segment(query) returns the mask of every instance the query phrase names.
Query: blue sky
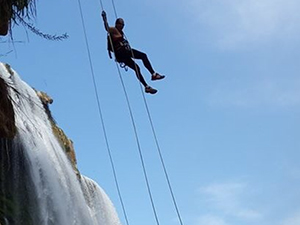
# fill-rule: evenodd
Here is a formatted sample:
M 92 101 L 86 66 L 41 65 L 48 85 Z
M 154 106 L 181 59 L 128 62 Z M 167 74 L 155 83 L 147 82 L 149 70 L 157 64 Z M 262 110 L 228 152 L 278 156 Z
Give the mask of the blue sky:
M 125 31 L 132 46 L 147 53 L 155 69 L 159 72 L 166 74 L 166 80 L 151 82 L 150 76 L 140 63 L 144 76 L 151 85 L 159 90 L 158 94 L 146 96 L 159 141 L 182 216 L 185 224 L 196 225 L 300 225 L 300 201 L 299 130 L 300 92 L 299 63 L 300 3 L 296 0 L 211 0 L 143 1 L 131 0 L 123 1 L 115 0 L 118 15 L 125 19 Z M 38 89 L 45 91 L 55 99 L 51 109 L 58 123 L 74 142 L 80 171 L 100 184 L 106 191 L 114 203 L 121 219 L 125 225 L 115 188 L 99 119 L 77 1 L 63 0 L 54 0 L 50 2 L 38 1 L 35 25 L 45 32 L 55 34 L 68 33 L 71 38 L 62 42 L 52 42 L 41 39 L 20 27 L 13 27 L 13 39 L 22 42 L 12 45 L 8 38 L 2 38 L 1 54 L 11 51 L 7 56 L 2 56 L 0 61 L 9 63 L 27 83 Z M 111 149 L 114 156 L 124 200 L 128 213 L 130 224 L 155 225 L 144 182 L 131 122 L 115 64 L 108 58 L 106 48 L 106 36 L 100 15 L 100 1 L 87 1 L 82 3 L 94 70 Z M 129 95 L 161 225 L 178 225 L 159 160 L 138 83 L 132 71 L 121 72 Z M 103 1 L 111 25 L 115 19 L 111 1 Z

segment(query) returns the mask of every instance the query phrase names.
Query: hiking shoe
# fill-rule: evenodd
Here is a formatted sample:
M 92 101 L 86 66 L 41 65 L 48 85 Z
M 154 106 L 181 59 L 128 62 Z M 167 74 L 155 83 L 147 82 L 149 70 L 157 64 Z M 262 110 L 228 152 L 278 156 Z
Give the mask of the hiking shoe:
M 154 73 L 151 78 L 151 80 L 160 80 L 164 78 L 166 77 L 163 75 L 157 74 L 159 73 Z
M 149 86 L 146 86 L 145 88 L 145 92 L 148 93 L 153 94 L 157 93 L 157 90 Z

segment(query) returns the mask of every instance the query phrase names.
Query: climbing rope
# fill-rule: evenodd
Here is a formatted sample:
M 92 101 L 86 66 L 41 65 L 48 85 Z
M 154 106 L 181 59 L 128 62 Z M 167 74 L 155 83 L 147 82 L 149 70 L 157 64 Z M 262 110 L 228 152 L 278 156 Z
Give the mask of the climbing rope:
M 148 194 L 150 199 L 153 212 L 154 213 L 157 225 L 159 225 L 159 222 L 152 194 L 148 177 L 145 164 L 144 162 L 144 158 L 142 152 L 140 143 L 134 118 L 128 95 L 126 89 L 123 79 L 121 76 L 121 72 L 119 67 L 118 66 L 117 62 L 116 61 L 116 65 L 119 75 L 122 86 L 125 96 L 129 112 L 132 124 L 134 131 L 136 142 L 140 158 L 143 170 L 144 178 L 146 183 Z
M 144 92 L 142 90 L 144 101 L 146 109 L 151 127 L 152 131 L 155 141 L 158 152 L 162 166 L 164 171 L 165 177 L 167 181 L 168 186 L 172 199 L 174 205 L 179 221 L 181 225 L 183 225 L 183 222 L 180 213 L 175 196 L 173 191 L 169 177 L 167 171 L 163 157 L 161 150 L 156 133 L 148 105 L 146 101 Z
M 114 11 L 115 17 L 118 18 L 117 14 L 117 10 L 116 9 L 114 0 L 112 0 L 112 3 Z
M 122 208 L 126 221 L 127 225 L 129 224 L 124 204 L 122 198 L 118 182 L 115 168 L 112 155 L 109 146 L 104 121 L 102 114 L 101 107 L 94 74 L 93 69 L 89 47 L 87 37 L 81 5 L 80 0 L 78 0 L 84 33 L 85 39 L 90 65 L 92 75 L 99 113 L 105 138 L 106 144 L 110 159 L 111 164 L 118 193 Z M 136 126 L 128 95 L 125 86 L 117 61 L 115 56 L 116 66 L 125 96 L 130 115 L 133 128 L 137 145 L 142 166 L 145 180 L 147 187 L 148 192 L 152 207 L 155 217 L 157 225 L 159 225 L 158 215 L 157 214 L 149 182 L 143 155 L 141 148 Z M 179 210 L 167 171 L 164 161 L 163 157 L 153 123 L 149 108 L 143 90 L 141 83 L 140 86 L 145 106 L 151 127 L 160 159 L 164 172 L 172 198 L 173 203 L 175 207 L 177 215 L 181 225 L 183 225 Z M 115 5 L 114 0 L 112 2 L 113 7 L 115 16 L 117 19 L 117 13 Z M 101 6 L 102 12 L 104 9 L 102 0 L 99 0 Z M 112 40 L 109 34 L 109 40 L 112 47 L 113 48 Z M 131 53 L 133 58 L 135 57 L 131 48 Z M 137 66 L 135 63 L 135 69 L 137 72 Z M 124 37 L 128 40 L 126 36 Z
M 112 152 L 109 145 L 108 138 L 106 130 L 103 116 L 101 108 L 100 100 L 96 83 L 95 78 L 95 76 L 92 62 L 91 57 L 89 45 L 87 37 L 87 35 L 82 9 L 81 2 L 82 1 L 78 0 L 78 4 L 79 6 L 82 24 L 83 29 L 84 33 L 85 41 L 88 55 L 89 63 L 91 71 L 93 83 L 95 93 L 97 102 L 98 110 L 99 115 L 105 140 L 106 146 L 108 153 L 112 170 L 113 172 L 114 179 L 117 190 L 118 195 L 121 205 L 122 209 L 126 222 L 127 225 L 129 225 L 129 223 L 123 200 L 121 193 L 120 188 L 118 181 L 117 174 L 113 159 Z M 100 3 L 103 11 L 103 5 L 101 0 L 100 1 Z
M 156 223 L 158 225 L 160 224 L 159 221 L 157 212 L 154 201 L 149 182 L 146 168 L 142 151 L 139 139 L 135 122 L 132 109 L 130 103 L 128 95 L 126 89 L 125 84 L 122 77 L 121 72 L 118 66 L 117 60 L 115 55 L 114 53 L 114 57 L 116 64 L 116 65 L 121 83 L 125 96 L 129 112 L 132 124 L 134 131 L 136 142 L 139 154 L 140 159 L 142 166 L 144 178 L 146 183 L 147 189 L 151 204 L 153 212 L 155 217 Z M 114 0 L 112 0 L 115 16 L 117 19 L 117 13 L 116 8 L 114 2 Z M 113 52 L 115 52 L 114 49 L 111 36 L 109 34 L 109 40 L 112 47 Z M 103 0 L 99 0 L 101 1 Z
M 143 88 L 140 82 L 139 84 L 140 88 L 143 98 L 144 103 L 148 117 L 151 128 L 155 142 L 157 150 L 159 155 L 160 161 L 162 165 L 164 173 L 168 186 L 171 196 L 176 212 L 179 221 L 181 225 L 183 225 L 183 222 L 177 202 L 175 196 L 168 173 L 166 167 L 162 153 L 158 140 L 155 130 L 154 124 L 152 118 L 143 89 Z M 115 6 L 114 0 L 111 0 L 112 2 L 115 14 L 115 17 L 118 18 Z M 134 54 L 132 48 L 130 47 L 131 53 L 131 55 L 134 61 Z M 135 70 L 136 74 L 140 74 L 138 73 L 138 69 L 136 63 L 135 64 Z M 128 41 L 129 45 L 130 46 L 130 45 L 129 40 L 125 34 L 124 35 L 125 39 Z M 111 43 L 112 47 L 113 46 L 112 44 L 112 40 Z

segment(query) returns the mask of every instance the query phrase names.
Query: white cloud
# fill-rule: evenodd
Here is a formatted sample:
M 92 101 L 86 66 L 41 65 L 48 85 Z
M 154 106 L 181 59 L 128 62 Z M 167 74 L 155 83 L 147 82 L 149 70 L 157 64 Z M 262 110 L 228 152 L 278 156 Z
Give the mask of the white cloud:
M 243 202 L 243 195 L 248 192 L 248 188 L 246 184 L 242 183 L 223 183 L 219 184 L 213 184 L 206 187 L 200 189 L 200 192 L 204 195 L 209 207 L 216 209 L 221 213 L 228 216 L 245 220 L 254 220 L 259 219 L 263 216 L 260 213 L 252 209 L 247 206 L 246 202 Z
M 296 40 L 299 34 L 300 24 L 300 14 L 297 12 L 300 7 L 300 1 L 296 0 L 220 0 L 190 0 L 191 8 L 193 15 L 201 25 L 207 28 L 206 32 L 213 34 L 213 38 L 220 47 L 228 49 L 245 47 L 260 44 L 266 44 L 271 41 L 280 40 Z
M 227 81 L 226 83 L 216 84 L 210 95 L 208 97 L 208 102 L 212 105 L 216 105 L 244 107 L 246 108 L 249 107 L 266 106 L 270 107 L 292 107 L 300 105 L 300 79 L 282 79 L 278 80 L 274 79 L 265 79 L 255 83 L 240 83 L 236 81 Z
M 254 191 L 253 187 L 243 182 L 228 182 L 224 183 L 214 183 L 201 188 L 198 190 L 202 197 L 201 201 L 205 206 L 206 209 L 199 215 L 195 225 L 222 225 L 245 224 L 286 225 L 300 225 L 300 210 L 292 208 L 285 210 L 285 208 L 272 207 L 273 202 L 269 202 L 265 205 L 260 203 L 260 199 L 257 199 L 257 196 L 253 196 Z
M 197 222 L 198 225 L 227 225 L 227 224 L 223 219 L 216 216 L 210 215 L 206 215 L 201 217 L 200 217 Z
M 295 214 L 289 218 L 285 219 L 280 225 L 299 225 L 300 223 L 300 212 L 299 212 Z

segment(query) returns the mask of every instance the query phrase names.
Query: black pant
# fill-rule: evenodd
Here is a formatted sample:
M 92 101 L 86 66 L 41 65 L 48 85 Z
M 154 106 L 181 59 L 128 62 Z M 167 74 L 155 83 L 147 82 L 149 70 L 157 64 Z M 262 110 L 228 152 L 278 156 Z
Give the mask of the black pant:
M 119 49 L 121 50 L 116 51 L 116 57 L 117 61 L 123 63 L 127 66 L 135 71 L 137 77 L 142 84 L 143 84 L 146 88 L 147 84 L 144 78 L 141 73 L 139 66 L 132 60 L 132 58 L 136 59 L 140 59 L 142 60 L 144 65 L 151 74 L 155 73 L 148 58 L 146 54 L 135 49 L 132 49 L 132 51 L 124 49 Z

